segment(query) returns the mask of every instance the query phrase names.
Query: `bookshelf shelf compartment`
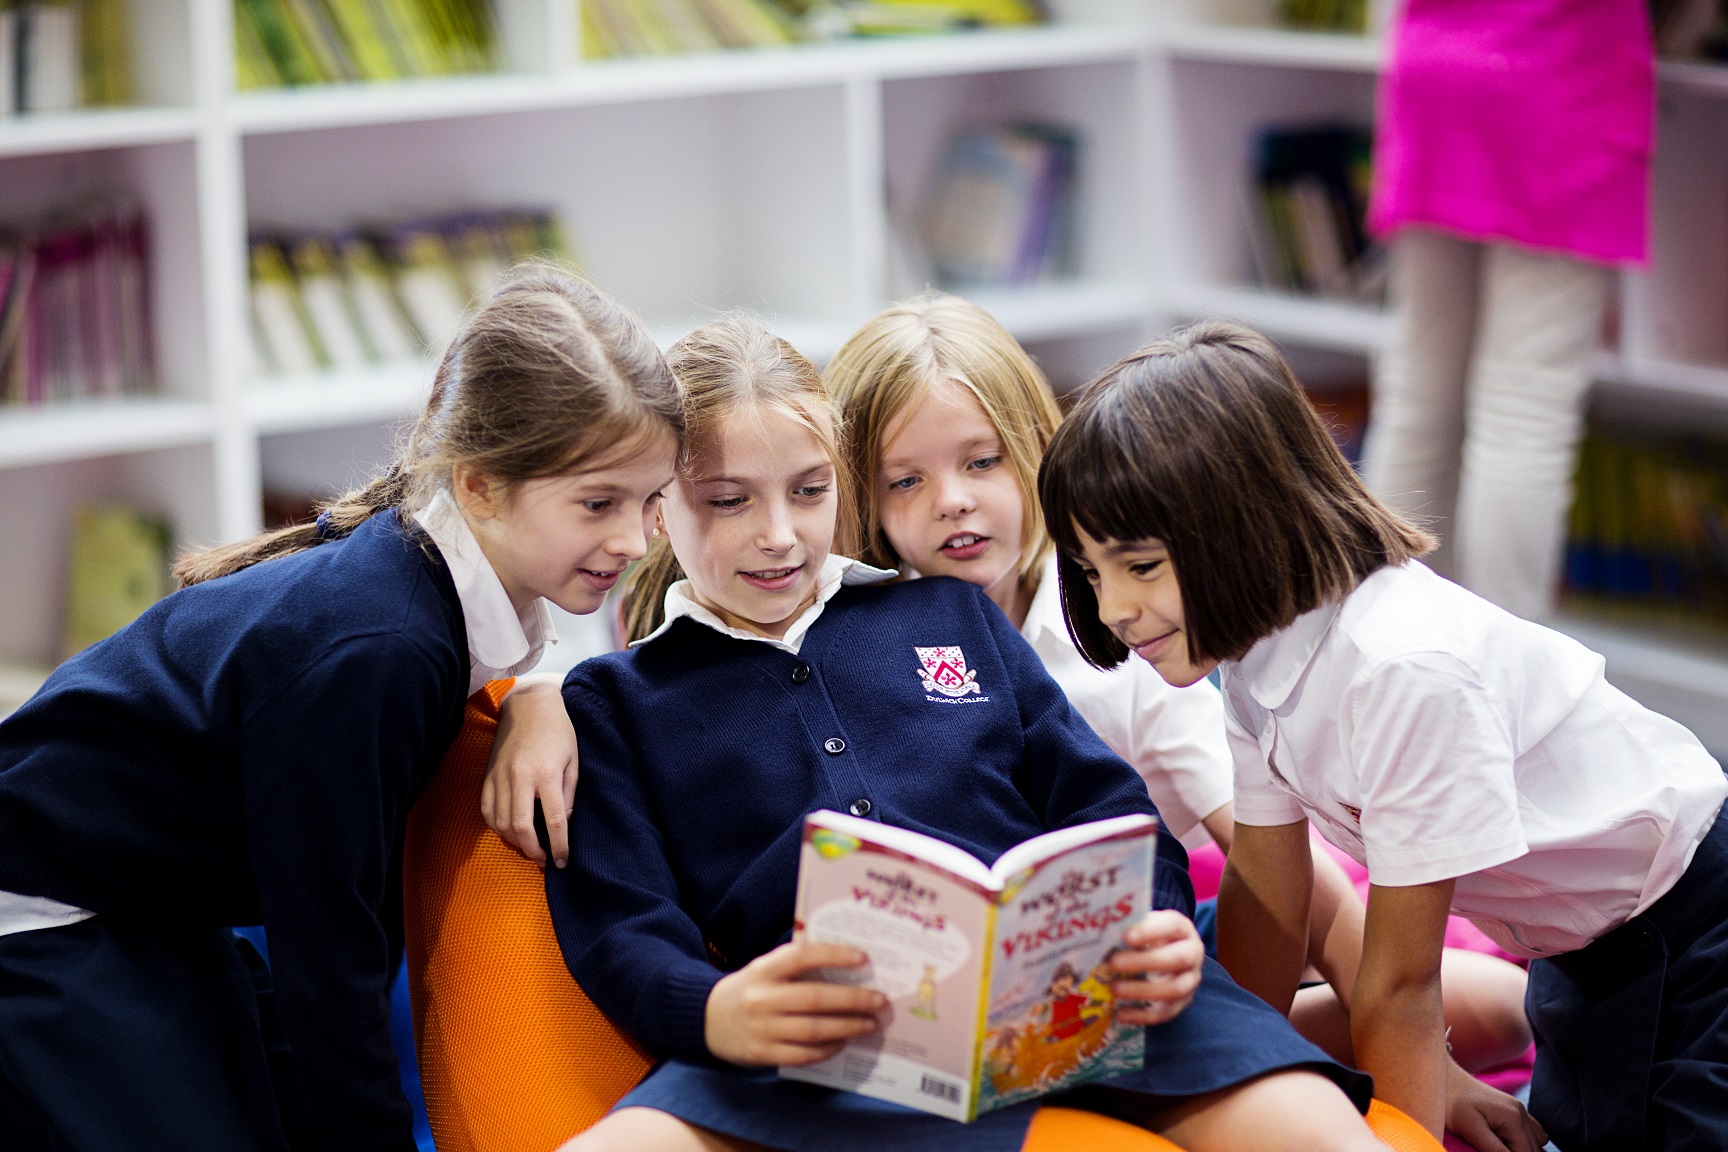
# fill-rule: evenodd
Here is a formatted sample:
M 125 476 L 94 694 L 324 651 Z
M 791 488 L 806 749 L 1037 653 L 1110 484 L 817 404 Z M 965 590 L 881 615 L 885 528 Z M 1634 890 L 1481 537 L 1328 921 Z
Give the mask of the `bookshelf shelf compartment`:
M 1034 285 L 1026 288 L 966 292 L 965 296 L 990 313 L 1020 341 L 1046 341 L 1145 324 L 1154 312 L 1153 294 L 1145 285 L 1129 282 L 1094 282 L 1082 280 Z
M 261 436 L 391 422 L 411 418 L 425 401 L 435 366 L 429 362 L 416 362 L 352 372 L 329 372 L 314 375 L 258 380 L 245 390 L 244 402 L 249 421 Z
M 129 108 L 125 109 L 96 109 L 0 118 L 0 157 L 90 151 L 193 140 L 200 124 L 198 114 L 188 109 L 156 108 Z
M 1716 635 L 1681 623 L 1641 622 L 1635 618 L 1621 619 L 1573 608 L 1548 623 L 1604 656 L 1608 680 L 1643 704 L 1688 726 L 1708 748 L 1719 755 L 1728 749 L 1728 634 Z
M 1380 69 L 1385 48 L 1379 38 L 1357 35 L 1291 31 L 1281 29 L 1199 24 L 1178 24 L 1169 31 L 1167 46 L 1175 59 L 1371 73 Z
M 589 62 L 550 76 L 503 74 L 389 83 L 331 85 L 238 94 L 230 100 L 230 115 L 241 133 L 252 135 L 577 107 L 588 105 L 771 91 L 850 81 L 1037 68 L 1136 57 L 1149 44 L 1147 33 L 1099 27 L 1045 27 L 1022 30 L 984 31 L 947 36 Z
M 1173 288 L 1166 304 L 1168 311 L 1183 319 L 1220 318 L 1236 320 L 1262 330 L 1269 336 L 1302 344 L 1370 354 L 1381 350 L 1392 337 L 1394 319 L 1387 312 L 1369 307 L 1328 300 L 1287 295 L 1250 288 L 1190 285 Z
M 0 409 L 0 471 L 107 456 L 138 453 L 210 442 L 216 425 L 214 410 L 208 403 L 171 399 L 139 398 L 110 401 L 95 401 Z

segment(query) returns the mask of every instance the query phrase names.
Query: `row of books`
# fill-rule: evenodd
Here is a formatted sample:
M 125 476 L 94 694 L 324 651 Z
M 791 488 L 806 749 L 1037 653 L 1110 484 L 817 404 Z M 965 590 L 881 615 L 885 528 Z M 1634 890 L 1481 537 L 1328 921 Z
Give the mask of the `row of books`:
M 491 0 L 235 0 L 236 82 L 243 89 L 359 81 L 380 81 L 487 71 L 497 66 L 499 36 Z
M 1075 274 L 1078 234 L 1077 197 L 1080 135 L 1063 125 L 1028 123 L 966 130 L 955 137 L 940 164 L 921 222 L 922 254 L 928 262 L 930 278 L 945 287 L 957 289 L 1026 284 Z
M 1386 280 L 1385 251 L 1366 232 L 1366 214 L 1371 175 L 1371 134 L 1356 126 L 1321 126 L 1309 128 L 1271 128 L 1262 132 L 1256 144 L 1254 187 L 1249 212 L 1250 254 L 1257 283 L 1274 290 L 1375 304 L 1383 300 Z
M 1297 29 L 1342 33 L 1365 34 L 1369 31 L 1369 0 L 1279 0 L 1275 16 L 1282 26 Z
M 927 34 L 982 27 L 1025 25 L 1041 21 L 1044 13 L 1030 0 L 736 0 L 580 0 L 583 56 L 593 59 L 677 54 L 735 48 L 758 48 L 847 37 Z
M 103 211 L 89 220 L 0 237 L 0 405 L 28 405 L 147 392 L 155 387 L 148 284 L 148 233 L 144 217 L 135 210 Z
M 676 54 L 732 48 L 772 47 L 796 41 L 798 31 L 789 11 L 769 0 L 581 0 L 583 55 L 592 59 Z
M 1586 436 L 1580 452 L 1566 546 L 1564 580 L 1570 593 L 1617 603 L 1680 609 L 1728 620 L 1728 443 L 1691 439 L 1608 435 L 1598 431 Z
M 1673 59 L 1704 59 L 1728 62 L 1728 4 L 1723 0 L 1650 0 L 1651 17 L 1658 54 Z
M 550 213 L 530 210 L 478 211 L 374 225 L 330 233 L 255 234 L 250 245 L 251 312 L 256 375 L 273 376 L 401 362 L 436 352 L 454 334 L 471 301 L 488 297 L 501 273 L 516 261 L 536 256 L 569 259 L 561 228 Z
M 0 116 L 59 111 L 82 106 L 120 105 L 131 101 L 129 0 L 58 0 L 52 3 L 12 3 L 0 0 Z

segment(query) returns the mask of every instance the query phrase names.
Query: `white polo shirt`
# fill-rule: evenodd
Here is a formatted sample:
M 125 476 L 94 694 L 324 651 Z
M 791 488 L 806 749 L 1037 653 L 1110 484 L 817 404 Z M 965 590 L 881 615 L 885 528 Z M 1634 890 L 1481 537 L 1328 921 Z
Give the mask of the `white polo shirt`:
M 1089 664 L 1075 645 L 1067 629 L 1061 605 L 1056 560 L 1053 556 L 1044 566 L 1038 588 L 1021 631 L 1075 709 L 1109 747 L 1131 765 L 1142 778 L 1167 828 L 1191 851 L 1211 839 L 1201 820 L 1233 799 L 1231 756 L 1225 734 L 1221 696 L 1209 682 L 1201 681 L 1188 688 L 1172 688 L 1148 663 L 1132 655 L 1118 668 L 1106 672 Z
M 1637 704 L 1603 679 L 1603 659 L 1568 637 L 1513 616 L 1412 561 L 1371 574 L 1346 598 L 1306 614 L 1222 668 L 1227 729 L 1235 767 L 1235 820 L 1247 825 L 1279 825 L 1308 817 L 1326 838 L 1369 869 L 1371 883 L 1395 888 L 1457 878 L 1452 906 L 1514 955 L 1537 957 L 1575 950 L 1648 908 L 1680 878 L 1728 794 L 1722 769 L 1686 728 Z
M 518 613 L 450 493 L 443 489 L 413 518 L 433 540 L 449 569 L 463 611 L 471 668 L 469 695 L 473 694 L 491 680 L 506 679 L 531 671 L 539 661 L 546 645 L 558 643 L 556 631 L 547 603 L 538 597 Z

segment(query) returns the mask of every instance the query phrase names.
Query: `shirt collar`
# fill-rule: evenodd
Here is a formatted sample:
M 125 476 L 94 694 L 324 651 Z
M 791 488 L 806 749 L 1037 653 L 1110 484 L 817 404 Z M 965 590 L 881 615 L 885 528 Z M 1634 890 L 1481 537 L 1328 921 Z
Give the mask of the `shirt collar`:
M 449 569 L 462 607 L 471 661 L 504 677 L 524 672 L 536 665 L 546 644 L 557 642 L 553 621 L 545 599 L 537 598 L 519 614 L 450 493 L 442 490 L 413 518 L 435 542 Z
M 775 639 L 728 625 L 716 614 L 696 600 L 687 579 L 675 582 L 667 590 L 664 601 L 664 622 L 650 634 L 630 644 L 631 649 L 646 644 L 667 632 L 678 618 L 687 617 L 732 638 L 767 643 L 793 654 L 799 653 L 802 639 L 820 616 L 827 602 L 844 586 L 867 585 L 892 579 L 898 575 L 897 570 L 880 569 L 855 559 L 829 554 L 819 575 L 816 601 L 789 626 L 783 638 Z
M 1281 706 L 1289 697 L 1311 664 L 1321 644 L 1329 633 L 1342 607 L 1342 600 L 1333 600 L 1300 616 L 1287 627 L 1261 639 L 1239 659 L 1226 664 L 1226 674 L 1239 679 L 1250 695 L 1263 708 L 1270 711 Z
M 1057 557 L 1053 552 L 1041 567 L 1038 585 L 1021 629 L 1021 634 L 1027 641 L 1035 644 L 1044 632 L 1060 640 L 1067 640 L 1069 635 L 1061 600 Z

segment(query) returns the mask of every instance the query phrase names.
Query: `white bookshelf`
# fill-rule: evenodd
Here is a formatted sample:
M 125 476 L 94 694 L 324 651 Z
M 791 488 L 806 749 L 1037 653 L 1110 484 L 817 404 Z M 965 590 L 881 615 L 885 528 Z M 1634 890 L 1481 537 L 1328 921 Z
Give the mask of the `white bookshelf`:
M 1244 230 L 1249 148 L 1265 123 L 1371 118 L 1383 44 L 1376 38 L 1288 33 L 1266 27 L 1267 0 L 1063 0 L 1064 22 L 1028 30 L 601 63 L 579 60 L 575 0 L 498 0 L 508 67 L 496 75 L 243 94 L 233 90 L 231 0 L 137 0 L 139 107 L 0 121 L 0 224 L 31 219 L 81 194 L 116 189 L 141 201 L 152 219 L 159 398 L 0 413 L 0 532 L 31 545 L 0 550 L 0 663 L 44 663 L 54 654 L 70 511 L 82 500 L 117 499 L 166 514 L 184 544 L 239 538 L 257 528 L 265 487 L 334 489 L 364 476 L 426 393 L 432 368 L 424 362 L 290 379 L 251 379 L 246 340 L 246 232 L 251 226 L 333 226 L 393 214 L 512 203 L 551 207 L 567 225 L 590 275 L 645 316 L 666 343 L 724 308 L 752 306 L 813 359 L 825 359 L 858 321 L 926 280 L 905 239 L 947 140 L 964 125 L 1032 117 L 1075 124 L 1083 134 L 1083 242 L 1078 280 L 977 297 L 1037 354 L 1060 386 L 1075 384 L 1163 324 L 1203 316 L 1235 316 L 1328 363 L 1374 355 L 1391 335 L 1391 319 L 1373 308 L 1267 293 L 1251 286 Z M 1621 350 L 1602 361 L 1603 392 L 1645 413 L 1728 413 L 1728 69 L 1664 64 L 1653 267 L 1624 279 Z M 1728 702 L 1728 661 L 1710 675 L 1712 645 L 1592 623 L 1610 651 L 1611 669 L 1653 700 Z

